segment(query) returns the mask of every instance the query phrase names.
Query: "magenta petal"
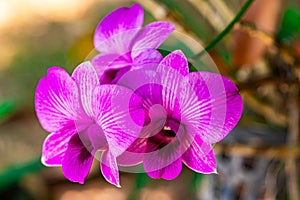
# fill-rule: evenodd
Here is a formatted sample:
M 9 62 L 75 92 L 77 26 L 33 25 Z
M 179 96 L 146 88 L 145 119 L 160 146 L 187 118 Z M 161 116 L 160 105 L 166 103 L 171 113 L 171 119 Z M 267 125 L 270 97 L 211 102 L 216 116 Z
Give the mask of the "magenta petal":
M 146 152 L 144 156 L 144 169 L 151 177 L 156 178 L 163 178 L 169 180 L 176 178 L 179 174 L 181 170 L 182 166 L 181 161 L 182 149 L 182 145 L 179 137 L 183 136 L 182 135 L 177 137 L 167 139 L 165 134 L 169 133 L 162 131 L 151 137 L 148 139 Z
M 118 168 L 117 164 L 116 159 L 112 154 L 112 153 L 108 151 L 104 151 L 102 154 L 100 166 L 101 167 L 101 171 L 105 179 L 110 183 L 118 187 L 121 187 L 119 183 L 119 175 Z
M 90 117 L 94 116 L 92 105 L 92 101 L 93 91 L 96 86 L 101 84 L 100 83 L 97 74 L 90 62 L 85 62 L 81 64 L 74 70 L 72 76 L 75 80 L 77 84 L 79 89 L 81 102 L 86 114 Z
M 96 29 L 94 36 L 94 45 L 97 50 L 103 53 L 121 53 L 128 52 L 131 43 L 133 39 L 142 26 L 143 22 L 144 15 L 142 7 L 138 4 L 133 4 L 130 8 L 122 7 L 115 10 L 104 18 L 99 24 Z
M 166 111 L 162 105 L 162 87 L 159 83 L 159 77 L 156 77 L 154 71 L 139 70 L 135 70 L 127 73 L 120 79 L 119 84 L 125 85 L 133 90 L 136 94 L 142 98 L 142 105 L 145 112 L 145 123 L 142 132 L 144 137 L 146 132 L 150 133 L 158 129 L 153 130 L 153 127 L 147 126 L 150 124 L 156 127 L 161 128 L 160 124 L 165 120 L 167 115 Z
M 78 135 L 76 134 L 70 139 L 66 153 L 63 160 L 62 167 L 63 172 L 66 178 L 73 182 L 77 182 L 83 184 L 85 179 L 89 172 L 92 165 L 93 157 L 87 149 L 86 149 Z
M 124 30 L 124 31 L 117 34 L 115 34 L 108 39 L 99 44 L 99 46 L 94 47 L 101 53 L 110 54 L 108 53 L 115 54 L 124 55 L 131 52 L 131 40 L 133 40 L 133 36 L 134 36 L 138 33 L 139 29 L 133 29 L 129 30 Z
M 123 75 L 127 73 L 130 69 L 130 66 L 125 67 L 120 69 L 110 69 L 106 70 L 104 74 L 100 79 L 101 84 L 116 84 Z
M 135 39 L 133 47 L 133 51 L 140 50 L 155 49 L 159 47 L 166 39 L 175 29 L 174 25 L 170 23 L 166 22 L 154 22 L 147 25 L 142 29 L 141 30 L 137 38 Z
M 183 98 L 181 92 L 186 89 L 182 86 L 184 86 L 184 80 L 183 71 L 185 64 L 186 61 L 184 57 L 178 56 L 177 55 L 181 55 L 181 53 L 177 53 L 175 52 L 171 54 L 170 54 L 162 60 L 157 69 L 157 73 L 161 75 L 162 94 L 163 106 L 166 110 L 169 116 L 171 116 L 179 121 L 181 121 L 181 107 L 184 106 L 179 103 L 181 98 Z
M 97 87 L 96 87 L 94 91 L 93 106 L 96 117 L 97 122 L 104 132 L 111 152 L 115 156 L 117 156 L 124 152 L 134 141 L 137 138 L 144 123 L 144 112 L 141 106 L 141 98 L 136 95 L 130 90 L 124 87 L 115 85 L 102 85 Z
M 180 110 L 176 110 L 175 115 L 172 116 L 180 116 L 181 118 L 176 117 L 178 121 L 185 125 L 192 138 L 195 136 L 190 134 L 192 133 L 194 134 L 199 132 L 199 127 L 203 127 L 209 123 L 211 115 L 211 105 L 206 103 L 207 99 L 211 99 L 209 94 L 208 89 L 205 84 L 201 84 L 200 80 L 192 86 L 186 79 L 188 79 L 188 75 L 182 83 L 181 87 L 182 89 L 179 94 L 180 98 L 179 102 Z M 199 87 L 199 90 L 195 90 L 194 87 Z
M 92 60 L 92 64 L 97 73 L 99 77 L 101 77 L 105 71 L 119 56 L 118 54 L 97 54 Z
M 97 150 L 104 150 L 106 149 L 107 141 L 103 131 L 97 124 L 92 124 L 94 125 L 89 126 L 88 131 L 87 129 L 86 133 L 91 144 L 93 149 L 92 155 L 94 155 Z
M 138 139 L 136 139 L 124 153 L 117 157 L 118 164 L 124 166 L 130 166 L 138 164 L 142 162 L 144 158 L 145 153 L 149 152 L 148 151 L 152 152 L 156 150 L 160 144 L 161 143 L 150 145 L 154 147 L 149 148 L 149 137 L 153 136 L 154 135 L 162 129 L 165 123 L 167 117 L 165 112 L 163 108 L 158 104 L 154 104 L 150 109 L 149 114 L 148 112 L 149 116 L 150 117 L 146 116 L 146 121 L 144 126 Z
M 172 180 L 176 178 L 180 173 L 182 169 L 182 163 L 181 158 L 180 158 L 175 161 L 167 166 L 154 171 L 147 171 L 150 170 L 146 167 L 149 165 L 148 161 L 145 161 L 144 166 L 145 166 L 145 170 L 150 177 L 156 179 L 162 178 L 168 180 Z M 157 162 L 153 160 L 152 162 Z
M 99 54 L 93 58 L 92 63 L 99 77 L 101 77 L 106 70 L 111 69 L 117 69 L 125 67 L 132 64 L 131 63 L 129 56 L 129 55 L 120 56 L 119 54 Z
M 77 85 L 73 79 L 69 75 L 66 71 L 57 67 L 53 67 L 48 70 L 47 76 L 41 79 L 37 87 L 35 97 L 35 108 L 37 116 L 43 128 L 49 132 L 55 132 L 64 127 L 66 127 L 73 123 L 73 120 L 76 120 L 82 118 L 83 111 L 80 103 Z
M 96 56 L 92 61 L 95 68 L 99 77 L 101 85 L 102 84 L 111 84 L 117 82 L 123 74 L 130 70 L 131 66 L 133 66 L 132 61 L 129 53 L 126 54 L 121 56 L 120 55 L 112 54 L 101 54 Z
M 197 104 L 198 112 L 194 112 L 193 119 L 199 119 L 198 131 L 201 135 L 202 139 L 206 142 L 211 144 L 219 141 L 225 137 L 236 125 L 241 117 L 243 106 L 242 98 L 238 92 L 238 89 L 233 82 L 226 78 L 218 74 L 207 72 L 196 72 L 189 74 L 188 79 L 190 86 L 195 92 L 198 97 L 199 103 Z
M 193 171 L 206 174 L 215 173 L 216 173 L 216 162 L 214 154 L 212 147 L 208 144 L 203 142 L 199 136 L 196 136 L 194 141 L 184 154 L 183 153 L 182 159 L 186 166 L 193 170 Z
M 129 88 L 137 94 L 138 96 L 142 97 L 143 105 L 142 105 L 146 112 L 145 121 L 146 125 L 150 123 L 152 117 L 156 118 L 160 116 L 165 116 L 166 112 L 162 105 L 162 90 L 161 79 L 160 75 L 153 70 L 149 70 L 139 69 L 137 70 L 130 71 L 123 75 L 123 77 L 117 83 L 121 85 Z M 159 110 L 159 112 L 150 112 L 155 110 Z
M 147 138 L 137 138 L 139 139 L 135 140 L 127 150 L 119 156 L 117 158 L 117 163 L 121 166 L 131 166 L 139 164 L 143 161 L 144 156 L 146 149 L 147 142 Z
M 132 69 L 138 69 L 149 70 L 153 70 L 155 71 L 158 65 L 161 61 L 163 58 L 161 54 L 155 49 L 143 49 L 145 50 L 133 51 L 132 51 L 131 55 L 132 53 L 133 64 Z
M 48 136 L 45 140 L 43 145 L 42 156 L 41 160 L 44 165 L 49 166 L 60 166 L 62 165 L 62 161 L 68 146 L 68 143 L 71 137 L 75 134 L 76 134 L 76 130 L 73 125 L 72 127 L 62 129 L 56 132 L 49 135 Z
M 125 86 L 125 87 L 129 88 L 144 99 L 145 102 L 152 102 L 151 105 L 154 103 L 157 104 L 162 104 L 161 94 L 162 92 L 161 79 L 160 74 L 153 70 L 138 69 L 136 70 L 130 71 L 124 74 L 117 83 L 119 85 Z
M 163 59 L 159 65 L 158 70 L 158 71 L 162 71 L 165 68 L 171 68 L 176 72 L 182 75 L 183 76 L 189 75 L 188 62 L 185 56 L 181 50 L 176 50 L 169 54 Z

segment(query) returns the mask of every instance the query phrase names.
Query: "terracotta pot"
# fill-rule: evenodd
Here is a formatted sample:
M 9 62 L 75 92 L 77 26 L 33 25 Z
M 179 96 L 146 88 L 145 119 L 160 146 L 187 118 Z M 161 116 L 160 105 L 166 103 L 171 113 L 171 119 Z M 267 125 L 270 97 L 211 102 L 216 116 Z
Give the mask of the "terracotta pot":
M 240 26 L 232 31 L 232 55 L 234 67 L 235 66 L 239 67 L 246 64 L 252 64 L 265 53 L 267 46 L 270 45 L 270 38 L 262 36 L 272 35 L 275 32 L 279 14 L 281 9 L 282 1 L 280 0 L 255 0 L 252 4 L 248 9 L 243 17 L 241 21 L 254 26 L 255 28 L 252 28 L 248 26 Z M 255 31 L 256 28 L 258 31 Z

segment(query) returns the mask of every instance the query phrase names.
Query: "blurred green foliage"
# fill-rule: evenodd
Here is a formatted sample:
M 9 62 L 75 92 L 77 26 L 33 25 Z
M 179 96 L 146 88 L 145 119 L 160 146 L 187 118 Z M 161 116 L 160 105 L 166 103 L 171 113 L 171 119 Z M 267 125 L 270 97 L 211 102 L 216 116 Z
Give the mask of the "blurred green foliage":
M 300 37 L 300 9 L 298 6 L 294 5 L 289 5 L 291 6 L 288 6 L 284 12 L 284 13 L 280 29 L 277 36 L 279 41 L 288 42 L 291 40 L 295 39 L 295 37 Z
M 0 103 L 0 123 L 6 119 L 10 116 L 12 115 L 12 113 L 16 110 L 17 104 L 15 100 L 13 99 L 9 99 L 9 98 L 7 99 L 3 99 Z
M 43 168 L 43 166 L 40 161 L 40 159 L 38 159 L 36 160 L 28 161 L 20 164 L 16 164 L 11 166 L 8 166 L 7 169 L 0 173 L 0 193 L 3 189 L 4 190 L 12 185 L 16 184 L 19 181 L 26 175 L 30 173 L 35 173 Z

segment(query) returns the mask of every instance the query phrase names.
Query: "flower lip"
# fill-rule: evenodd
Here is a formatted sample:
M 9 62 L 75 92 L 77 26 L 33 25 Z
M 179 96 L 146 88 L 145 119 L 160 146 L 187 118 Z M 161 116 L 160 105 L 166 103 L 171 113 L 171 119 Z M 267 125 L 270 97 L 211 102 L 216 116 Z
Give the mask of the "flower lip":
M 186 130 L 184 126 L 179 122 L 177 120 L 170 118 L 172 119 L 167 119 L 161 129 L 156 133 L 148 138 L 148 147 L 146 151 L 146 153 L 150 153 L 154 151 L 159 151 L 164 150 L 164 147 L 175 142 L 180 142 L 180 138 L 184 137 L 185 133 L 186 135 Z M 183 132 L 179 132 L 180 126 L 182 126 L 184 131 Z
M 174 131 L 170 130 L 166 130 L 162 129 L 162 130 L 153 136 L 148 138 L 148 146 L 154 147 L 152 148 L 147 148 L 147 153 L 153 152 L 154 151 L 163 149 L 165 146 L 172 142 L 176 135 L 176 133 Z
M 130 70 L 130 66 L 125 66 L 119 69 L 109 69 L 105 71 L 102 75 L 101 77 L 100 75 L 100 80 L 101 84 L 113 84 L 124 74 Z

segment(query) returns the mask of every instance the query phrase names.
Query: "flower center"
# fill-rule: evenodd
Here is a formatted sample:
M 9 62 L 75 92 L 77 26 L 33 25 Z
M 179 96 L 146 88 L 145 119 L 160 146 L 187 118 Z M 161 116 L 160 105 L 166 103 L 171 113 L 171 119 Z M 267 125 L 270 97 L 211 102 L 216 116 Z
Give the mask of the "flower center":
M 103 84 L 109 84 L 116 83 L 125 73 L 129 71 L 130 67 L 131 66 L 123 66 L 125 67 L 121 67 L 117 69 L 110 69 L 106 70 L 100 78 L 100 82 Z
M 164 128 L 159 132 L 162 132 L 163 137 L 168 138 L 172 140 L 176 135 L 176 133 L 171 129 L 172 128 L 168 126 L 164 126 Z
M 159 132 L 152 136 L 148 138 L 148 152 L 155 151 L 161 149 L 172 142 L 175 138 L 176 137 L 176 133 L 170 126 L 166 125 L 159 131 Z

